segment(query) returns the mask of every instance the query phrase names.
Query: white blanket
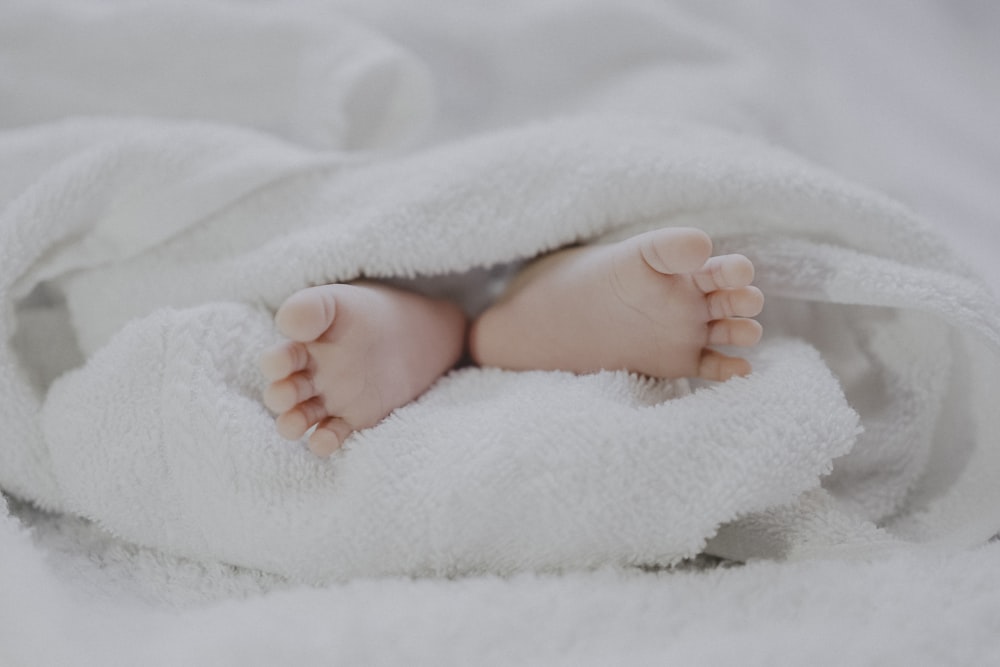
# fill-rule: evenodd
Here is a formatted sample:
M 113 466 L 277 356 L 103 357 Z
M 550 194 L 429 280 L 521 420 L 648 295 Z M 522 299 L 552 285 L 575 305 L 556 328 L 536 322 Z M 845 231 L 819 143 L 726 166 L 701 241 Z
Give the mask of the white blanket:
M 346 9 L 384 35 L 316 7 L 9 5 L 0 26 L 2 125 L 0 136 L 0 300 L 3 304 L 1 488 L 51 514 L 18 505 L 17 513 L 55 553 L 68 537 L 153 598 L 182 601 L 190 587 L 171 583 L 182 572 L 211 583 L 202 600 L 287 585 L 390 575 L 463 575 L 555 572 L 613 565 L 669 566 L 706 551 L 735 559 L 880 554 L 931 545 L 952 548 L 982 544 L 1000 529 L 1000 418 L 993 409 L 1000 376 L 1000 315 L 990 291 L 906 208 L 764 141 L 797 142 L 774 129 L 780 105 L 797 99 L 770 80 L 760 58 L 706 17 L 653 3 L 520 3 L 475 11 L 448 2 L 429 13 L 387 3 Z M 753 376 L 716 385 L 653 381 L 617 372 L 590 376 L 462 368 L 324 461 L 280 440 L 261 401 L 255 355 L 277 337 L 269 316 L 286 295 L 306 285 L 364 277 L 410 279 L 416 289 L 436 289 L 428 277 L 497 266 L 577 242 L 601 242 L 662 225 L 694 225 L 709 231 L 719 249 L 753 258 L 768 304 Z M 6 522 L 3 535 L 15 556 L 29 550 Z

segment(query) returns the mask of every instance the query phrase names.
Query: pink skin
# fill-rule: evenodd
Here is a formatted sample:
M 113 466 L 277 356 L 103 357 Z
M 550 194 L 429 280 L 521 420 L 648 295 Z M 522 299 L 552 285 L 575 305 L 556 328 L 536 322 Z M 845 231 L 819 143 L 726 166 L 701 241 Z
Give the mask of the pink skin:
M 728 356 L 711 349 L 711 345 L 753 346 L 761 339 L 761 325 L 751 318 L 762 312 L 763 294 L 750 284 L 754 276 L 753 264 L 740 254 L 711 257 L 712 243 L 702 231 L 688 228 L 668 228 L 645 233 L 614 244 L 573 248 L 549 255 L 527 268 L 512 284 L 505 295 L 473 323 L 469 341 L 472 357 L 478 364 L 513 369 L 563 370 L 581 373 L 621 369 L 660 378 L 698 377 L 719 382 L 751 371 L 750 364 L 742 358 Z
M 276 424 L 279 434 L 292 441 L 301 438 L 313 425 L 317 426 L 309 439 L 310 450 L 323 457 L 338 449 L 351 432 L 375 425 L 394 409 L 416 398 L 457 362 L 463 352 L 466 323 L 465 314 L 453 304 L 377 284 L 332 284 L 304 289 L 287 298 L 275 317 L 278 330 L 292 340 L 263 351 L 260 361 L 261 371 L 271 382 L 264 395 L 264 403 L 278 415 Z
M 580 373 L 622 369 L 661 378 L 697 377 L 719 381 L 751 372 L 748 361 L 711 350 L 711 345 L 753 346 L 760 340 L 761 326 L 751 319 L 763 309 L 763 295 L 752 285 L 753 265 L 742 255 L 711 256 L 711 241 L 701 230 L 668 228 L 645 233 L 615 244 L 573 248 L 553 253 L 532 264 L 516 278 L 505 295 L 474 322 L 467 336 L 472 356 L 478 364 L 511 369 L 563 370 Z M 351 432 L 375 425 L 393 410 L 416 398 L 457 362 L 464 348 L 467 328 L 464 314 L 453 304 L 378 284 L 329 284 L 302 290 L 289 297 L 276 314 L 277 328 L 291 340 L 263 352 L 259 365 L 270 383 L 263 400 L 277 415 L 277 431 L 285 438 L 297 440 L 316 425 L 308 446 L 321 457 L 338 449 Z

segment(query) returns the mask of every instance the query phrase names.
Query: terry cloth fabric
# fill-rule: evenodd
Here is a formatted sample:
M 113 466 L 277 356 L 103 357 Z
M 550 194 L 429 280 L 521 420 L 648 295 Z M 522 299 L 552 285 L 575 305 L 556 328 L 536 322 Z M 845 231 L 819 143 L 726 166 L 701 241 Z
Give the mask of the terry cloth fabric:
M 465 117 L 451 137 L 415 145 L 434 96 L 423 62 L 384 38 L 335 15 L 222 5 L 122 9 L 14 4 L 0 49 L 35 68 L 30 77 L 3 79 L 2 91 L 20 104 L 5 108 L 0 142 L 0 298 L 6 314 L 2 324 L 0 488 L 48 510 L 85 517 L 129 542 L 197 560 L 247 566 L 307 583 L 376 575 L 503 573 L 626 564 L 667 565 L 707 550 L 734 558 L 856 554 L 923 543 L 958 546 L 981 543 L 1000 528 L 998 417 L 990 403 L 1000 376 L 1000 317 L 989 291 L 950 254 L 927 225 L 894 202 L 747 134 L 754 123 L 727 104 L 746 92 L 754 68 L 719 66 L 730 50 L 706 24 L 648 4 L 620 14 L 596 2 L 579 11 L 557 2 L 532 11 L 500 10 L 500 36 L 532 24 L 538 29 L 494 65 L 500 79 L 530 59 L 547 63 L 501 107 L 512 122 L 535 85 L 544 103 L 545 82 L 575 89 L 573 114 L 555 107 L 540 120 L 491 129 Z M 755 374 L 715 386 L 659 381 L 610 372 L 587 376 L 474 368 L 457 370 L 325 461 L 280 440 L 262 403 L 257 351 L 278 339 L 270 315 L 286 296 L 305 286 L 364 277 L 412 281 L 505 265 L 574 243 L 597 243 L 672 224 L 698 226 L 713 236 L 718 252 L 742 252 L 753 260 L 768 300 L 765 343 L 752 356 Z M 570 17 L 556 51 L 567 53 L 600 30 L 622 43 L 647 44 L 643 25 L 673 25 L 674 42 L 651 51 L 666 62 L 695 65 L 620 76 L 612 84 L 568 78 L 579 62 L 540 54 L 551 22 Z M 136 86 L 152 67 L 105 64 L 126 50 L 140 63 L 161 63 L 168 47 L 185 55 L 151 87 Z M 64 57 L 39 58 L 37 50 L 66 34 L 75 48 Z M 233 70 L 261 73 L 252 86 L 229 84 Z M 256 37 L 277 16 L 278 27 L 262 48 Z M 678 86 L 650 86 L 660 75 Z

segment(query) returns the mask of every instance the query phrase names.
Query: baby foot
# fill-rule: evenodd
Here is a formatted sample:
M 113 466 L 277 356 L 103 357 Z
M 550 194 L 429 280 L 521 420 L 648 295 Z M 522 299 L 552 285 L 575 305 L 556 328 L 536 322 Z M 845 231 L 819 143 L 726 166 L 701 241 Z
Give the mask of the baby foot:
M 763 294 L 751 284 L 754 274 L 753 264 L 740 254 L 711 257 L 711 239 L 698 229 L 668 228 L 641 234 L 619 243 L 571 248 L 539 259 L 515 279 L 505 295 L 473 323 L 470 333 L 470 351 L 476 363 L 515 370 L 538 369 L 562 370 L 580 373 L 622 369 L 660 378 L 701 378 L 718 381 L 751 372 L 749 361 L 710 349 L 711 345 L 752 346 L 759 341 L 763 328 L 753 318 L 763 309 Z
M 377 424 L 394 409 L 416 398 L 457 362 L 464 348 L 465 316 L 457 306 L 398 289 L 372 284 L 330 284 L 301 290 L 289 297 L 275 314 L 278 330 L 292 340 L 264 351 L 260 358 L 260 369 L 271 382 L 264 395 L 264 403 L 277 414 L 276 426 L 280 435 L 291 440 L 299 439 L 314 425 L 318 426 L 308 440 L 311 451 L 324 457 L 337 449 L 351 432 Z

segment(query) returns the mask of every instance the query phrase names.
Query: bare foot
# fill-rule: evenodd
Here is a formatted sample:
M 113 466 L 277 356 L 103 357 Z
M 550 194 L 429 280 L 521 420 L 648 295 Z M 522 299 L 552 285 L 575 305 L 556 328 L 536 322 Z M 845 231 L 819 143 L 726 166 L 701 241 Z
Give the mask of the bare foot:
M 324 457 L 337 449 L 352 431 L 376 425 L 394 409 L 416 398 L 457 362 L 463 351 L 466 321 L 458 306 L 401 290 L 373 284 L 332 284 L 304 289 L 287 298 L 276 315 L 277 328 L 292 341 L 265 350 L 260 357 L 260 369 L 271 382 L 264 395 L 264 403 L 277 414 L 277 430 L 285 439 L 300 439 L 313 425 L 318 426 L 308 440 L 311 451 Z
M 763 294 L 750 284 L 754 274 L 752 262 L 740 255 L 711 257 L 711 239 L 698 229 L 668 228 L 645 233 L 614 244 L 572 248 L 549 255 L 532 264 L 514 281 L 506 294 L 471 325 L 469 350 L 478 364 L 517 370 L 535 369 L 562 370 L 580 373 L 622 369 L 660 378 L 700 378 L 719 381 L 751 372 L 749 361 L 712 350 L 711 345 L 752 346 L 759 341 L 763 328 L 753 319 L 763 308 Z

